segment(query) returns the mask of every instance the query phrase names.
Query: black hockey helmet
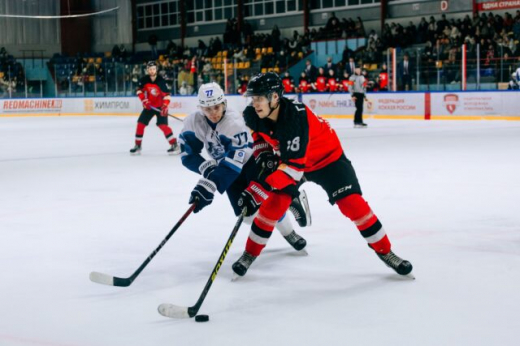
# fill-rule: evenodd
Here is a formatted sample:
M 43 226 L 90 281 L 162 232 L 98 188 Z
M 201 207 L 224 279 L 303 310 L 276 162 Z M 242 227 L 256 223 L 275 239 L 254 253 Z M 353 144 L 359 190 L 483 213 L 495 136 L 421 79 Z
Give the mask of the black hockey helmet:
M 277 93 L 281 97 L 284 91 L 282 81 L 276 73 L 272 72 L 268 72 L 264 74 L 260 73 L 251 78 L 247 86 L 245 96 L 249 97 L 254 96 L 266 96 L 270 101 L 272 93 Z
M 147 63 L 147 68 L 152 67 L 157 67 L 157 64 L 155 60 L 152 60 Z

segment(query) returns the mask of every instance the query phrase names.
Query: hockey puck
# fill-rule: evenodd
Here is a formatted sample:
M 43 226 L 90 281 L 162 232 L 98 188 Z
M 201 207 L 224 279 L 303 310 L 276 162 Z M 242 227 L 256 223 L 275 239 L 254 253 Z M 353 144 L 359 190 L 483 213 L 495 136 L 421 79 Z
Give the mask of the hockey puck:
M 207 315 L 196 315 L 195 317 L 195 321 L 198 322 L 205 322 L 209 321 L 209 316 Z

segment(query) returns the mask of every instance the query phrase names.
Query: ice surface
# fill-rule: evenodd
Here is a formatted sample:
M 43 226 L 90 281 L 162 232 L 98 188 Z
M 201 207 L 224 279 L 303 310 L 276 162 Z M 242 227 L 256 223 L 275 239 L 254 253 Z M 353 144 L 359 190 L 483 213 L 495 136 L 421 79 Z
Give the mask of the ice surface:
M 67 346 L 251 345 L 518 345 L 520 298 L 520 122 L 492 121 L 440 121 L 368 120 L 368 129 L 353 129 L 350 120 L 331 120 L 360 179 L 364 195 L 384 225 L 397 254 L 413 262 L 416 281 L 401 278 L 388 268 L 370 251 L 354 226 L 327 202 L 325 193 L 316 185 L 306 184 L 314 226 L 298 231 L 307 239 L 309 256 L 298 256 L 276 231 L 267 247 L 245 277 L 233 283 L 231 264 L 241 255 L 249 230 L 243 225 L 200 312 L 210 316 L 210 323 L 168 319 L 158 314 L 157 306 L 165 302 L 188 307 L 195 303 L 236 221 L 225 196 L 217 196 L 212 206 L 190 217 L 129 288 L 112 287 L 91 283 L 88 273 L 96 271 L 124 277 L 129 276 L 160 242 L 188 207 L 188 197 L 199 176 L 183 168 L 179 158 L 166 155 L 168 147 L 162 133 L 154 125 L 147 127 L 141 156 L 131 157 L 136 118 L 130 117 L 28 117 L 0 119 L 0 346 L 30 345 Z M 171 121 L 177 134 L 181 123 Z

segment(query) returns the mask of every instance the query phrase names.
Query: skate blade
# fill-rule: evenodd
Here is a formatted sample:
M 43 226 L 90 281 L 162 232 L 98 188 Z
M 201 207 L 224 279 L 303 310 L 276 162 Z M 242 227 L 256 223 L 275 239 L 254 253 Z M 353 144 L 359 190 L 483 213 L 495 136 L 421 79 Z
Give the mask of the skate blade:
M 232 282 L 235 282 L 240 278 L 242 277 L 238 275 L 239 274 L 233 273 L 233 275 L 231 279 Z
M 308 256 L 308 252 L 307 252 L 306 248 L 303 249 L 295 252 L 299 255 L 302 256 Z

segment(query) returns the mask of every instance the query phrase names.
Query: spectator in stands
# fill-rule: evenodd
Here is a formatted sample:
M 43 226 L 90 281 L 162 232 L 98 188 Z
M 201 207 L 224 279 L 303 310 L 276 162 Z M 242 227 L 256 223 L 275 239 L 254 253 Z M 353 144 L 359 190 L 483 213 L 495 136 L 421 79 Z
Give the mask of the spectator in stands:
M 307 59 L 306 62 L 306 66 L 304 71 L 310 82 L 313 83 L 316 79 L 318 72 L 317 68 L 313 65 L 312 64 L 310 59 Z
M 247 90 L 247 85 L 249 81 L 249 78 L 246 76 L 242 76 L 240 73 L 238 76 L 238 84 L 237 93 L 241 95 L 245 94 L 245 93 Z
M 277 56 L 275 66 L 279 67 L 280 69 L 284 69 L 287 67 L 288 63 L 288 58 L 284 50 L 281 50 Z
M 234 50 L 233 59 L 237 59 L 237 62 L 244 62 L 248 60 L 244 53 L 242 49 L 237 48 Z
M 334 37 L 338 30 L 339 28 L 340 33 L 340 37 L 342 29 L 338 18 L 336 17 L 335 12 L 331 12 L 330 18 L 328 20 L 325 26 L 324 31 L 328 38 L 329 37 Z
M 184 96 L 188 95 L 192 95 L 193 93 L 193 87 L 190 86 L 187 82 L 183 81 L 181 86 L 179 90 L 179 94 Z
M 512 73 L 511 76 L 510 80 L 508 84 L 508 90 L 519 90 L 519 83 L 516 78 L 516 73 Z
M 354 59 L 354 57 L 350 57 L 348 60 L 348 62 L 345 66 L 345 68 L 349 75 L 352 76 L 354 74 L 356 66 Z
M 186 85 L 190 85 L 190 87 L 193 83 L 193 75 L 185 68 L 187 67 L 183 67 L 179 73 L 178 76 L 178 85 L 179 91 L 185 81 Z
M 355 23 L 355 29 L 357 37 L 365 37 L 366 35 L 363 22 L 361 18 L 359 17 L 357 17 L 357 21 Z
M 417 28 L 417 43 L 422 43 L 426 42 L 428 33 L 428 24 L 425 18 L 426 17 L 422 17 L 419 24 Z
M 198 40 L 197 55 L 199 57 L 203 57 L 207 56 L 207 47 L 205 43 L 201 40 Z
M 336 66 L 333 62 L 332 59 L 333 58 L 329 56 L 327 59 L 327 63 L 323 66 L 323 70 L 324 69 L 326 74 L 328 74 L 330 70 L 334 70 L 332 71 L 336 72 Z
M 121 54 L 121 52 L 119 47 L 116 43 L 113 48 L 111 52 L 111 56 L 114 58 L 119 58 Z
M 274 52 L 278 52 L 280 51 L 282 47 L 281 42 L 281 33 L 277 25 L 274 25 L 274 26 L 271 33 L 271 43 L 267 45 L 273 48 Z
M 158 37 L 154 34 L 151 34 L 148 38 L 148 42 L 150 47 L 151 53 L 151 58 L 152 60 L 157 59 L 158 55 L 157 48 Z
M 202 70 L 202 78 L 203 84 L 210 83 L 211 81 L 211 75 L 213 71 L 213 66 L 210 59 L 208 58 L 206 58 Z
M 398 70 L 399 75 L 401 84 L 401 90 L 405 90 L 407 91 L 412 89 L 412 78 L 414 70 L 413 69 L 413 65 L 409 58 L 409 54 L 405 54 L 402 61 L 399 63 Z
M 354 58 L 354 54 L 355 55 L 353 50 L 349 48 L 347 44 L 346 44 L 342 54 L 342 61 L 345 65 L 349 60 L 350 57 Z

